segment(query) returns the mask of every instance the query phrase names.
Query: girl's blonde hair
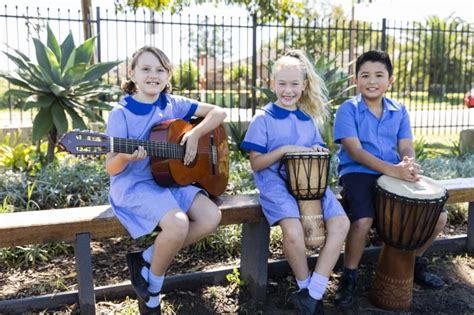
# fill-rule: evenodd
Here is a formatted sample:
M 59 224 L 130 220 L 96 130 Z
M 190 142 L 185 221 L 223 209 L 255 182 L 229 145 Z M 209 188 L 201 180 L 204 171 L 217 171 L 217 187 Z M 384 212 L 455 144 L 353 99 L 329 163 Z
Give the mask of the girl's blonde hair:
M 275 63 L 272 70 L 273 75 L 283 67 L 289 67 L 298 66 L 302 73 L 305 80 L 307 80 L 307 85 L 299 101 L 299 108 L 314 119 L 319 127 L 322 128 L 323 123 L 328 117 L 329 113 L 327 108 L 328 100 L 327 94 L 328 94 L 326 86 L 323 80 L 315 71 L 314 66 L 313 66 L 304 52 L 300 50 L 295 49 L 287 52 L 284 56 L 279 58 Z
M 155 47 L 149 46 L 144 46 L 137 51 L 132 55 L 131 68 L 133 71 L 137 64 L 139 58 L 144 52 L 149 52 L 155 55 L 158 59 L 163 67 L 171 74 L 172 72 L 172 65 L 169 59 L 162 50 Z M 129 94 L 133 94 L 137 92 L 137 87 L 135 83 L 130 79 L 123 82 L 121 86 L 123 92 Z M 162 92 L 171 92 L 171 84 L 169 83 Z

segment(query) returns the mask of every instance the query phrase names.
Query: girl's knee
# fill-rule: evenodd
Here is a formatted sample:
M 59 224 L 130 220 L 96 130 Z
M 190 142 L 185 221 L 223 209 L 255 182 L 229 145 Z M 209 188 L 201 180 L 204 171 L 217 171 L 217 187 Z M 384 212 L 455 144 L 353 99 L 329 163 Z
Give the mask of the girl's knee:
M 288 228 L 284 230 L 282 230 L 283 234 L 283 238 L 286 244 L 298 244 L 304 241 L 304 235 L 302 231 L 302 230 L 297 229 L 293 228 Z
M 209 232 L 216 230 L 219 225 L 221 221 L 222 215 L 220 209 L 215 205 L 213 205 L 209 207 L 210 208 L 206 211 L 206 215 L 200 221 L 201 226 Z
M 350 227 L 350 222 L 347 216 L 338 216 L 331 218 L 326 224 L 327 234 L 328 232 L 328 237 L 332 237 L 334 236 L 339 237 L 345 239 L 349 231 Z
M 187 215 L 183 211 L 176 209 L 177 210 L 172 210 L 165 215 L 160 222 L 160 226 L 163 232 L 168 232 L 177 238 L 185 238 L 187 235 L 189 227 L 189 219 Z

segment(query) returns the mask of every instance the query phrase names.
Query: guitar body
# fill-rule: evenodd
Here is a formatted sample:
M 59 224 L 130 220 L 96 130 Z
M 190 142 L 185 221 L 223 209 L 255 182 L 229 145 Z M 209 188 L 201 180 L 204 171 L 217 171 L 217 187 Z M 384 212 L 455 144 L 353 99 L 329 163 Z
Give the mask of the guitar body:
M 177 184 L 182 186 L 196 183 L 202 187 L 212 195 L 217 196 L 221 194 L 225 191 L 227 185 L 229 173 L 229 169 L 227 136 L 223 125 L 221 125 L 199 139 L 197 154 L 195 159 L 192 164 L 188 166 L 184 165 L 182 160 L 153 157 L 150 160 L 153 177 L 160 186 L 170 186 Z M 152 129 L 149 140 L 158 142 L 167 143 L 179 144 L 184 134 L 196 125 L 182 120 L 173 120 L 159 124 Z

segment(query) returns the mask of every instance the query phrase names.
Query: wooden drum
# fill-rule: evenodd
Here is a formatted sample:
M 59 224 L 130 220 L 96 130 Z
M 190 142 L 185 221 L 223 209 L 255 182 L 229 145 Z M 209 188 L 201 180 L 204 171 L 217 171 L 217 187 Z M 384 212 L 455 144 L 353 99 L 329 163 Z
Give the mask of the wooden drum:
M 323 196 L 327 187 L 328 181 L 330 158 L 329 154 L 324 152 L 299 152 L 295 153 L 288 153 L 281 159 L 279 170 L 280 175 L 286 182 L 288 190 L 295 198 L 298 202 L 300 213 L 300 218 L 305 235 L 305 244 L 307 248 L 311 248 L 324 245 L 326 234 L 320 200 Z M 286 177 L 281 175 L 281 169 L 284 164 L 286 172 Z
M 391 310 L 405 310 L 411 307 L 412 303 L 413 279 L 415 260 L 415 249 L 419 248 L 424 245 L 431 236 L 434 230 L 440 214 L 448 197 L 447 190 L 433 180 L 423 176 L 417 183 L 409 182 L 384 175 L 378 179 L 376 184 L 375 205 L 376 226 L 378 234 L 382 237 L 384 244 L 377 266 L 370 299 L 375 305 L 381 308 Z

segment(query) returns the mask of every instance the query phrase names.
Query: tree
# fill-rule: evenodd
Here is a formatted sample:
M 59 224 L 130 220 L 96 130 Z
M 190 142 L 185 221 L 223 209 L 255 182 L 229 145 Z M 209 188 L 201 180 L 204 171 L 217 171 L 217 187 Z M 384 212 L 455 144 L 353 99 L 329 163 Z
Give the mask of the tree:
M 470 66 L 472 62 L 472 38 L 470 34 L 472 27 L 460 18 L 449 17 L 443 20 L 436 16 L 431 16 L 424 22 L 415 22 L 412 30 L 407 30 L 406 35 L 409 39 L 408 44 L 402 47 L 398 63 L 395 63 L 395 72 L 399 78 L 398 84 L 409 92 L 413 88 L 429 91 L 430 96 L 442 96 L 446 92 L 464 92 L 465 84 L 470 84 Z
M 263 21 L 274 20 L 278 20 L 282 21 L 287 19 L 291 16 L 302 16 L 305 12 L 305 5 L 303 1 L 281 0 L 153 0 L 115 0 L 115 5 L 117 9 L 121 11 L 128 7 L 134 10 L 143 7 L 159 12 L 169 10 L 173 13 L 179 12 L 185 7 L 207 3 L 231 5 L 243 5 L 250 15 L 255 15 Z
M 7 90 L 6 95 L 21 99 L 28 98 L 23 110 L 34 108 L 38 110 L 33 122 L 33 142 L 40 141 L 44 136 L 48 136 L 47 162 L 51 162 L 54 158 L 54 150 L 58 136 L 66 132 L 69 128 L 69 119 L 74 128 L 87 129 L 83 116 L 87 117 L 91 121 L 103 121 L 102 117 L 98 115 L 97 111 L 110 109 L 109 105 L 102 100 L 102 95 L 111 93 L 111 86 L 101 82 L 99 78 L 121 62 L 108 62 L 91 65 L 91 59 L 93 54 L 95 38 L 90 38 L 76 48 L 71 32 L 60 46 L 55 36 L 48 25 L 47 30 L 47 45 L 33 37 L 35 48 L 37 63 L 33 63 L 27 56 L 17 49 L 13 49 L 15 54 L 4 52 L 17 66 L 17 70 L 9 74 L 0 75 L 16 87 Z

